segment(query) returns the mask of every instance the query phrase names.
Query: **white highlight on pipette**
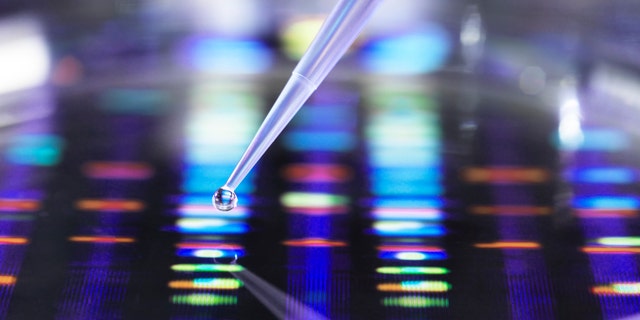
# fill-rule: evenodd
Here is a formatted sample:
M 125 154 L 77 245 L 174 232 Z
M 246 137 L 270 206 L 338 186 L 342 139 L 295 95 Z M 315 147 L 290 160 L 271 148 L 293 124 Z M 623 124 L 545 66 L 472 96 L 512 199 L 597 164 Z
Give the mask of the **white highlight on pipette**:
M 292 73 L 290 78 L 251 142 L 225 184 L 215 192 L 213 199 L 214 205 L 220 210 L 228 211 L 235 207 L 237 200 L 234 190 L 246 176 L 289 122 L 320 84 L 353 42 L 381 0 L 340 0 L 329 15 L 316 36 Z

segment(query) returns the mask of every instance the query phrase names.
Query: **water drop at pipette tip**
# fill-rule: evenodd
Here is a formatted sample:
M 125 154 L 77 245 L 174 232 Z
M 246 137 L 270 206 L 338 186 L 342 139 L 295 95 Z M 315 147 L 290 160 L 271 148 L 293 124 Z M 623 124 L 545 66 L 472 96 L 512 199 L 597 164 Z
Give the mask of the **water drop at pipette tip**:
M 223 211 L 227 211 L 231 210 L 236 207 L 237 203 L 237 197 L 234 191 L 226 187 L 220 187 L 214 194 L 212 198 L 213 203 L 217 209 Z

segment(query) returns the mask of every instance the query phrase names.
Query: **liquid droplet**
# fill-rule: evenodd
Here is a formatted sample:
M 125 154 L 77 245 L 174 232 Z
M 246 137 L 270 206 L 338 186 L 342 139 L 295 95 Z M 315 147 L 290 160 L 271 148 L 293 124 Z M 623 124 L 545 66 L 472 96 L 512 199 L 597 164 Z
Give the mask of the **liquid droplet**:
M 223 211 L 227 211 L 231 210 L 236 207 L 237 203 L 237 197 L 234 191 L 226 187 L 221 187 L 214 193 L 213 198 L 213 203 L 217 209 Z

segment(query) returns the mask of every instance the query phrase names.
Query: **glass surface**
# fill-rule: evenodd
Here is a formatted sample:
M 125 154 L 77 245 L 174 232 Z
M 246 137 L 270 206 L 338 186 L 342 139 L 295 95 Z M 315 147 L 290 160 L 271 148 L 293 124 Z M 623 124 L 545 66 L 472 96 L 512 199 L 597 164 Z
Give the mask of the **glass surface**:
M 0 87 L 0 252 L 0 318 L 19 319 L 622 319 L 640 314 L 639 224 L 640 64 L 637 57 L 640 7 L 627 1 L 600 2 L 492 1 L 477 4 L 458 1 L 384 1 L 362 35 L 236 190 L 239 206 L 223 213 L 211 205 L 211 195 L 225 182 L 296 64 L 285 52 L 288 47 L 301 46 L 315 20 L 326 15 L 333 3 L 298 1 L 219 1 L 203 2 L 70 1 L 0 4 L 0 66 L 31 63 L 27 78 Z M 13 78 L 17 69 L 6 68 L 0 81 Z

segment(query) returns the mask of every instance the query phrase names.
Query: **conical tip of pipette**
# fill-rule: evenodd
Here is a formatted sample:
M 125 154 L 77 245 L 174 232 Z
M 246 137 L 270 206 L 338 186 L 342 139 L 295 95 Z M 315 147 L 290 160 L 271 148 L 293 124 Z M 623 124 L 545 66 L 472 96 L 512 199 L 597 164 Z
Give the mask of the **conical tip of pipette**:
M 218 210 L 225 211 L 229 211 L 237 206 L 237 196 L 234 191 L 227 187 L 223 186 L 216 191 L 212 197 L 212 201 L 214 205 Z

